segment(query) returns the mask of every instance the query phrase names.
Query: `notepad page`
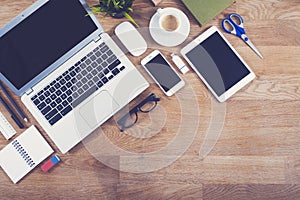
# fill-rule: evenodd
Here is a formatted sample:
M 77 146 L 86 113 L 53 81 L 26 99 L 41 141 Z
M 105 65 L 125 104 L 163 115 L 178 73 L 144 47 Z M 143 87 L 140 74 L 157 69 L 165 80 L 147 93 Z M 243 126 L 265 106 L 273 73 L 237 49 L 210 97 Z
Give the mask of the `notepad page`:
M 10 178 L 14 183 L 16 183 L 25 175 L 31 170 L 31 167 L 22 159 L 20 159 L 20 155 L 17 153 L 16 152 L 15 148 L 11 145 L 9 145 L 4 148 L 4 149 L 0 151 L 0 164 L 2 168 L 5 172 Z
M 54 152 L 50 146 L 34 126 L 32 126 L 29 128 L 13 141 L 5 147 L 0 151 L 0 165 L 2 168 L 15 184 L 21 179 L 33 169 L 41 162 Z
M 21 134 L 18 139 L 18 140 L 22 145 L 23 147 L 30 156 L 35 163 L 35 165 L 36 165 L 41 162 L 47 157 L 53 153 L 53 150 L 47 142 L 39 132 L 36 128 L 35 126 L 31 126 L 28 130 L 30 132 L 26 134 L 27 135 Z

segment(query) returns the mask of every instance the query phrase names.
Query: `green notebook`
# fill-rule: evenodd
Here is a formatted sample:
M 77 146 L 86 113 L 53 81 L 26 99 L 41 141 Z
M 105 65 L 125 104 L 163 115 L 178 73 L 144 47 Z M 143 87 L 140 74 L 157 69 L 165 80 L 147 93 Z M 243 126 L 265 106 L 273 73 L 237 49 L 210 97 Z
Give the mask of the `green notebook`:
M 235 0 L 182 0 L 182 1 L 197 20 L 202 26 L 212 19 L 226 8 L 232 4 Z

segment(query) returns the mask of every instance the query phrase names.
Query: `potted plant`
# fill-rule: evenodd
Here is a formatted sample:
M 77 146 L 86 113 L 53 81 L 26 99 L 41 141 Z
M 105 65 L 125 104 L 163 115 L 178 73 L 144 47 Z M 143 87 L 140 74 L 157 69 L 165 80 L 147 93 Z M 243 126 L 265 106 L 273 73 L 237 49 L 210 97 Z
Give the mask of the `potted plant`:
M 109 15 L 115 18 L 120 18 L 125 17 L 136 26 L 139 27 L 138 25 L 128 12 L 133 12 L 132 5 L 134 1 L 135 0 L 99 0 L 99 4 L 92 6 L 91 7 L 92 13 L 95 14 L 100 14 L 100 13 L 104 14 L 104 17 L 108 15 Z

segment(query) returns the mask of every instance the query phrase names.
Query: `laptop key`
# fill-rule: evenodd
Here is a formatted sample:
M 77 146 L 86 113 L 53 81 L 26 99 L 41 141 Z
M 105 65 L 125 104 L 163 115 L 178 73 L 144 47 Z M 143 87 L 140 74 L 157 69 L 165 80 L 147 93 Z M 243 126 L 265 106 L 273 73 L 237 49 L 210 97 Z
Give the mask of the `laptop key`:
M 106 68 L 108 66 L 107 62 L 104 62 L 100 65 L 104 68 Z
M 50 87 L 49 91 L 52 93 L 56 90 L 55 89 L 54 87 Z
M 78 89 L 78 94 L 80 95 L 84 92 L 82 88 Z
M 43 94 L 43 90 L 42 90 L 37 93 L 39 96 Z
M 104 77 L 104 74 L 102 72 L 98 74 L 98 76 L 100 79 Z
M 68 88 L 72 87 L 72 83 L 70 82 L 69 81 L 66 85 L 67 89 Z
M 94 55 L 93 55 L 89 58 L 93 61 L 96 60 L 96 56 Z
M 91 80 L 89 80 L 88 83 L 89 86 L 91 86 L 95 83 Z
M 95 62 L 94 62 L 90 65 L 94 68 L 95 68 L 99 65 Z
M 123 65 L 120 69 L 120 71 L 123 71 L 125 68 Z
M 105 77 L 100 80 L 105 84 L 108 82 L 108 79 Z
M 120 72 L 118 68 L 116 68 L 112 71 L 113 75 L 116 75 Z
M 111 75 L 107 78 L 110 80 L 115 76 Z
M 76 83 L 76 85 L 79 89 L 82 85 L 82 84 L 80 81 Z
M 62 79 L 58 82 L 62 85 L 66 83 L 66 80 L 64 79 Z
M 53 94 L 49 97 L 53 100 L 57 97 L 55 94 Z
M 57 89 L 61 86 L 59 85 L 61 84 L 57 83 L 53 86 Z
M 107 47 L 106 45 L 99 50 L 103 53 L 105 52 L 109 49 L 108 46 Z
M 35 95 L 31 98 L 32 101 L 36 99 L 36 98 L 39 96 Z
M 89 87 L 86 83 L 84 86 L 83 84 L 83 89 L 86 90 L 88 90 Z
M 97 85 L 100 89 L 104 84 L 100 81 L 97 83 Z
M 58 113 L 59 114 L 55 115 L 51 120 L 50 118 L 49 122 L 52 126 L 53 125 L 62 118 L 62 115 Z
M 98 51 L 94 53 L 96 54 L 95 55 L 98 57 L 102 56 L 100 55 L 102 54 Z
M 58 90 L 54 93 L 58 96 L 60 96 L 62 94 L 61 90 Z
M 66 93 L 69 97 L 72 93 L 72 92 L 70 89 L 66 91 Z
M 68 75 L 66 76 L 65 77 L 66 81 L 68 81 L 72 78 Z
M 89 74 L 85 77 L 89 80 L 93 78 L 93 75 L 91 74 Z
M 48 104 L 52 102 L 53 101 L 49 98 L 48 97 L 45 101 L 46 104 Z
M 104 69 L 103 72 L 105 75 L 109 73 L 109 70 L 108 69 Z
M 50 93 L 49 91 L 45 91 L 44 94 L 45 97 L 47 97 L 51 94 Z
M 48 120 L 52 118 L 52 117 L 58 113 L 59 112 L 55 109 L 53 110 L 46 115 L 45 118 Z
M 62 102 L 61 98 L 58 98 L 54 101 L 58 104 L 60 104 Z
M 104 60 L 105 60 L 109 57 L 105 54 L 100 57 Z
M 93 69 L 91 66 L 88 66 L 86 70 L 89 72 Z
M 112 55 L 113 53 L 110 49 L 107 53 L 108 56 Z
M 94 76 L 92 80 L 96 83 L 96 82 L 100 80 L 99 79 L 96 75 L 95 78 Z
M 40 103 L 39 99 L 36 99 L 32 102 L 36 105 L 38 105 Z
M 116 67 L 121 63 L 119 60 L 119 59 L 115 60 L 108 68 L 111 70 L 112 70 Z
M 46 96 L 42 95 L 40 97 L 39 95 L 39 100 L 42 101 L 46 98 L 44 97 Z
M 61 111 L 61 114 L 64 116 L 68 114 L 72 109 L 72 107 L 70 105 L 68 106 L 64 109 Z
M 70 103 L 72 103 L 73 98 L 71 96 L 67 98 L 67 101 Z
M 59 76 L 56 80 L 56 81 L 60 81 L 61 80 L 63 76 Z
M 63 92 L 67 90 L 66 86 L 62 86 L 64 87 L 61 87 L 61 91 Z
M 96 47 L 93 51 L 94 53 L 98 51 L 99 49 L 99 47 Z
M 93 86 L 86 91 L 75 100 L 73 100 L 72 105 L 74 107 L 75 107 L 80 104 L 80 103 L 86 99 L 98 89 L 96 85 Z
M 86 56 L 82 58 L 81 61 L 82 62 L 83 62 L 88 58 Z
M 115 55 L 112 56 L 107 59 L 107 62 L 111 63 L 115 61 L 117 58 Z
M 99 64 L 102 63 L 103 60 L 100 58 L 99 58 L 95 61 Z
M 88 71 L 84 70 L 81 72 L 84 77 L 87 73 L 87 72 Z
M 79 96 L 77 92 L 73 92 L 72 95 L 73 99 L 75 99 Z
M 49 105 L 53 108 L 55 108 L 57 104 L 54 102 L 53 102 Z
M 66 100 L 62 102 L 62 104 L 65 108 L 68 104 L 68 103 Z
M 50 111 L 51 111 L 51 107 L 50 106 L 46 106 L 41 112 L 44 116 L 45 115 Z
M 88 65 L 92 62 L 90 61 L 92 60 L 88 59 L 84 62 Z
M 57 108 L 60 112 L 64 107 L 62 105 L 58 105 Z
M 47 103 L 43 102 L 42 103 L 38 105 L 38 109 L 41 110 L 47 105 L 45 104 Z
M 96 69 L 99 71 L 97 72 L 101 72 L 103 68 L 101 67 L 103 66 L 98 65 Z
M 83 69 L 88 66 L 84 63 L 83 63 L 79 66 Z
M 62 94 L 61 97 L 63 100 L 68 97 L 67 96 L 66 94 Z
M 85 78 L 81 78 L 83 79 L 81 80 L 84 85 L 88 80 L 86 79 L 88 78 L 83 77 Z
M 51 86 L 52 86 L 57 82 L 55 80 L 51 82 L 50 85 Z

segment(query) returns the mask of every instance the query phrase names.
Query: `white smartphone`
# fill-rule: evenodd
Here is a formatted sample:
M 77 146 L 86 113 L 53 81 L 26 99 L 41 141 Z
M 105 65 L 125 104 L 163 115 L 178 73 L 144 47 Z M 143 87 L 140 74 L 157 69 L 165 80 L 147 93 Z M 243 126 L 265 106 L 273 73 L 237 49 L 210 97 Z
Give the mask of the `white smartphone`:
M 156 83 L 167 96 L 171 96 L 172 95 L 179 90 L 185 85 L 185 83 L 178 73 L 173 69 L 171 65 L 162 54 L 159 50 L 155 50 L 151 53 L 141 61 L 142 65 L 149 74 L 154 80 Z

